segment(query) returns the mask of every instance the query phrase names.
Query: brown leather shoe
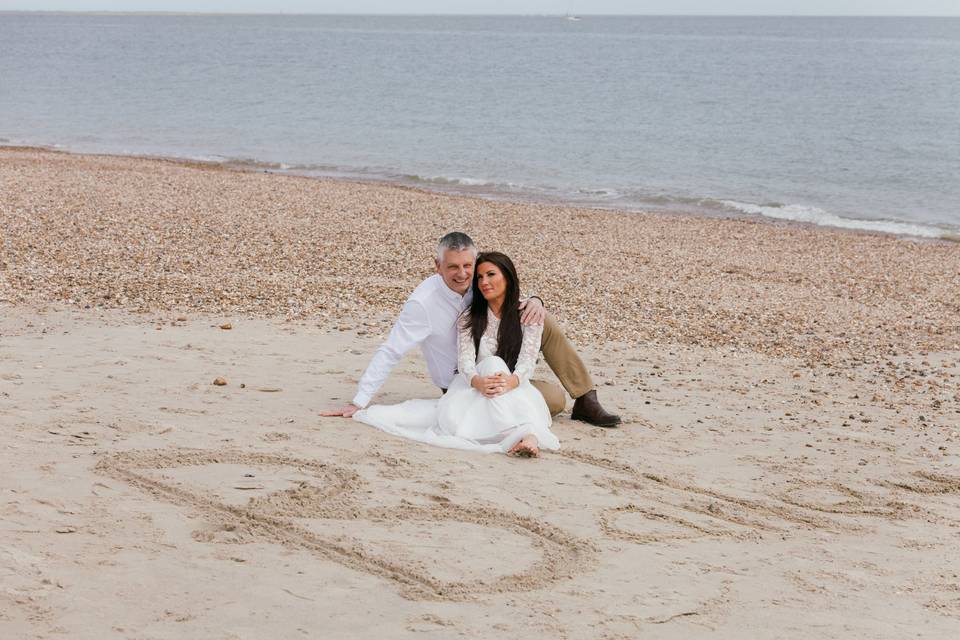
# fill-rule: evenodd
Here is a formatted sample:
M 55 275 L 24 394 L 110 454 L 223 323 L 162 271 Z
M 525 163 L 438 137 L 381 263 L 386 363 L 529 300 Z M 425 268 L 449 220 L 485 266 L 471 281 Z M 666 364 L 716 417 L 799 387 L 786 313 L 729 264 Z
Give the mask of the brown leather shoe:
M 617 415 L 612 414 L 608 412 L 601 406 L 597 397 L 596 390 L 592 390 L 576 399 L 571 414 L 571 419 L 582 421 L 595 426 L 610 428 L 615 427 L 621 423 L 621 418 Z

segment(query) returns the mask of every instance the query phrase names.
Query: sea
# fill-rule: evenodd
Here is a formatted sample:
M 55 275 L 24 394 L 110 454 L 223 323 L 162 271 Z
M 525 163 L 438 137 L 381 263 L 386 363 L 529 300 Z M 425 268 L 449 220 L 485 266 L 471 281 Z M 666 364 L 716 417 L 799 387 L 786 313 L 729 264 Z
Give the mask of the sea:
M 929 238 L 960 234 L 960 18 L 488 16 L 193 15 L 0 13 L 0 144 L 44 146 L 68 151 L 197 159 L 255 170 L 389 182 L 490 198 L 567 204 L 611 209 L 764 218 Z

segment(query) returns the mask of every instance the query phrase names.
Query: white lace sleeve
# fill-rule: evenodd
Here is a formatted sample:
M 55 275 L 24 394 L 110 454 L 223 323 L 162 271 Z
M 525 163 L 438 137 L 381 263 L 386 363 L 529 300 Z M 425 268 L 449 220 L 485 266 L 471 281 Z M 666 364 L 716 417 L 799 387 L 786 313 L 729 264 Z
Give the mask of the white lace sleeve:
M 537 358 L 540 348 L 543 329 L 543 325 L 522 326 L 523 335 L 520 352 L 514 372 L 522 382 L 528 382 L 532 376 L 536 365 Z
M 471 330 L 464 326 L 464 321 L 459 321 L 458 342 L 458 371 L 465 379 L 468 385 L 476 373 L 476 351 Z

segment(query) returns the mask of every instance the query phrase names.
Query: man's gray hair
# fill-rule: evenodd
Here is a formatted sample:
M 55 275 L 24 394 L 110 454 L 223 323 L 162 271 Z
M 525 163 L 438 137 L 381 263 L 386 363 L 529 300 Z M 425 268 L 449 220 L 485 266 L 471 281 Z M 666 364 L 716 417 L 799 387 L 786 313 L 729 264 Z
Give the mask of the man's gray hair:
M 467 234 L 460 232 L 452 232 L 443 236 L 439 241 L 437 247 L 437 260 L 442 263 L 445 251 L 461 251 L 471 249 L 475 255 L 479 252 L 474 242 Z

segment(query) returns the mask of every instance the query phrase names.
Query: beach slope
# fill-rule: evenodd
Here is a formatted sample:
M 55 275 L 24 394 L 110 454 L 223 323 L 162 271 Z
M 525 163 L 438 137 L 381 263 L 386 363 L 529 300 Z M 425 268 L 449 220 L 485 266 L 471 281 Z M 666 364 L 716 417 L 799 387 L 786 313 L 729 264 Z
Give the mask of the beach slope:
M 960 620 L 960 466 L 960 245 L 739 220 L 619 213 L 453 197 L 404 188 L 227 170 L 204 164 L 0 149 L 0 465 L 0 637 L 18 638 L 500 637 L 505 638 L 851 638 L 952 637 Z M 553 425 L 563 449 L 534 461 L 432 448 L 393 438 L 354 421 L 318 417 L 319 410 L 352 397 L 358 377 L 411 289 L 430 272 L 433 243 L 454 228 L 515 257 L 525 290 L 539 294 L 577 344 L 596 379 L 602 401 L 625 416 L 621 429 L 603 430 L 561 416 Z M 400 363 L 378 400 L 436 396 L 417 353 Z

